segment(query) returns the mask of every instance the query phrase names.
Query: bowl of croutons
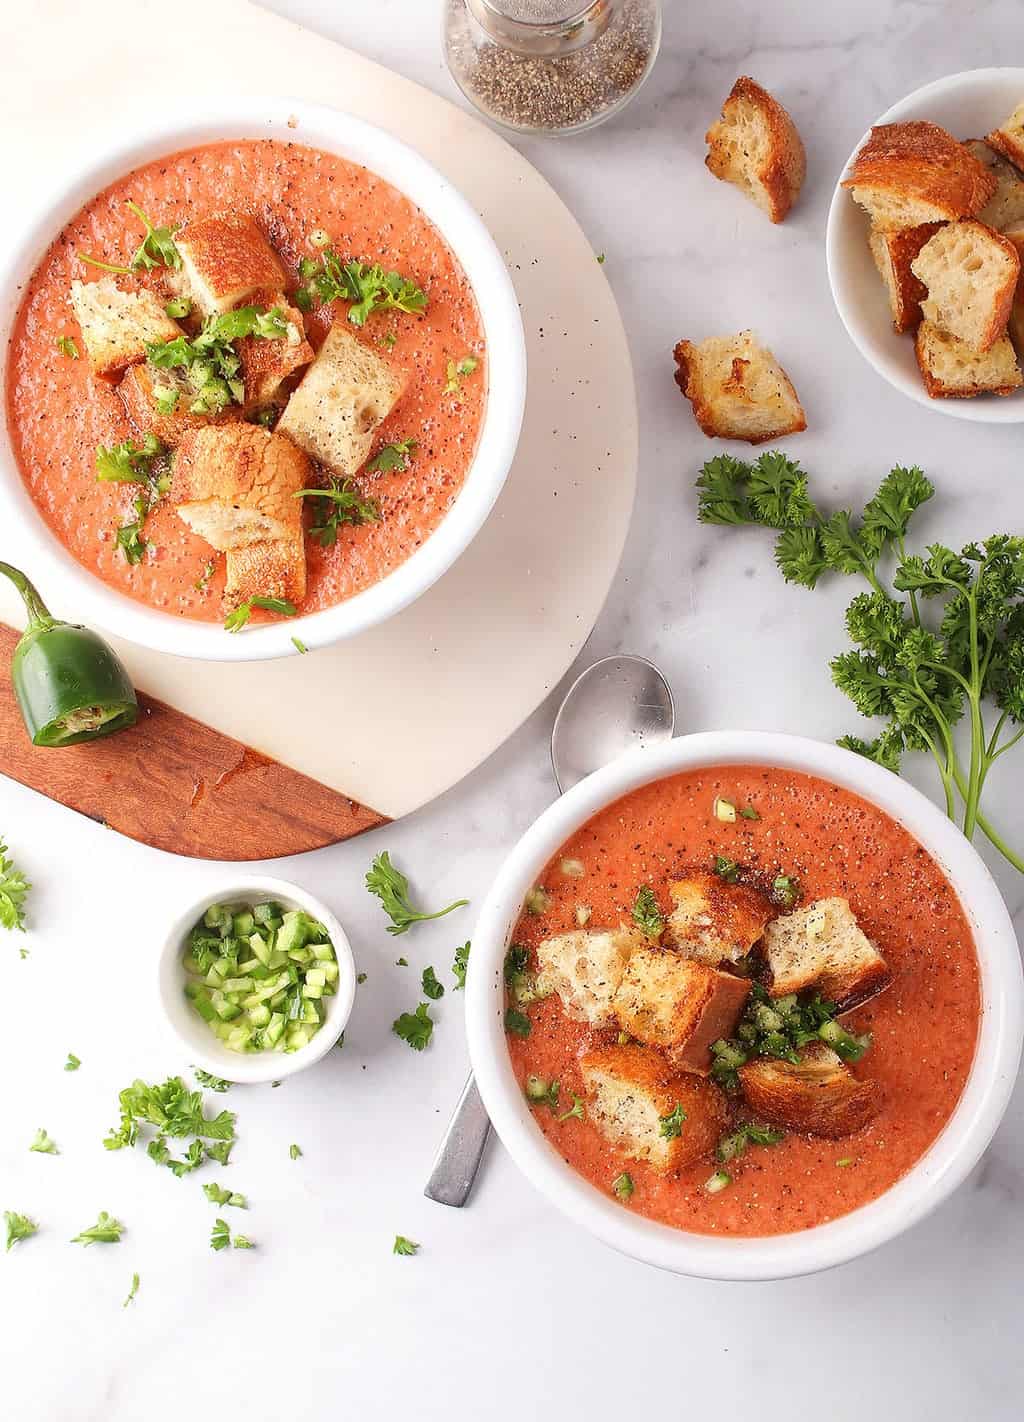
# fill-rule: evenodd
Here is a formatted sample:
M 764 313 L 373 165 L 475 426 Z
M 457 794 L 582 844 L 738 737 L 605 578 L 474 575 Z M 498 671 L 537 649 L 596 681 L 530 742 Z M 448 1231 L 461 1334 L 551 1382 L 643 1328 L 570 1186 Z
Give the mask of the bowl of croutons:
M 837 310 L 857 348 L 890 384 L 917 402 L 956 417 L 990 423 L 1024 422 L 1024 283 L 1021 278 L 1024 249 L 1024 68 L 977 69 L 938 80 L 917 90 L 882 115 L 853 151 L 835 190 L 828 219 L 826 246 L 829 277 Z

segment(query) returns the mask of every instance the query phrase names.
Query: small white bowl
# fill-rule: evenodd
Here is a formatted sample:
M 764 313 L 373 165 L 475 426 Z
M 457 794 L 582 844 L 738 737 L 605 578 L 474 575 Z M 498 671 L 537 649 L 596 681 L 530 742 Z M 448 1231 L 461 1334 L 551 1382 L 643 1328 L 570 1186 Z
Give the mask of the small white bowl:
M 0 292 L 0 361 L 5 362 L 10 333 L 27 280 L 61 227 L 105 186 L 151 160 L 197 145 L 243 138 L 272 138 L 328 151 L 365 166 L 398 188 L 431 219 L 461 264 L 476 298 L 486 342 L 488 393 L 477 449 L 463 486 L 444 520 L 412 555 L 379 582 L 343 602 L 308 615 L 253 626 L 240 635 L 228 634 L 221 625 L 177 617 L 150 607 L 110 587 L 80 564 L 48 529 L 23 482 L 12 451 L 5 417 L 0 419 L 0 524 L 16 521 L 27 544 L 26 564 L 52 606 L 73 608 L 78 618 L 143 646 L 184 657 L 224 661 L 261 660 L 296 654 L 295 635 L 311 650 L 351 637 L 392 617 L 430 588 L 467 548 L 487 518 L 505 482 L 516 450 L 525 403 L 527 354 L 517 298 L 506 265 L 480 217 L 450 182 L 418 153 L 384 131 L 340 111 L 294 99 L 239 98 L 181 109 L 163 107 L 157 122 L 131 122 L 131 141 L 124 141 L 125 124 L 117 125 L 91 165 L 59 176 L 59 185 L 38 212 L 18 222 L 13 244 L 0 234 L 5 281 Z
M 728 731 L 696 734 L 633 752 L 585 779 L 558 800 L 527 831 L 507 859 L 485 901 L 475 929 L 466 989 L 467 1032 L 473 1071 L 490 1118 L 509 1153 L 534 1185 L 568 1216 L 623 1253 L 676 1273 L 723 1280 L 764 1280 L 799 1275 L 831 1267 L 871 1251 L 920 1221 L 963 1181 L 989 1143 L 1003 1115 L 1015 1085 L 1024 1035 L 1024 982 L 1014 929 L 1000 894 L 980 857 L 955 825 L 927 798 L 893 773 L 836 746 L 784 734 Z M 979 963 L 982 1010 L 976 1054 L 962 1095 L 940 1136 L 911 1170 L 879 1198 L 836 1220 L 796 1233 L 766 1237 L 719 1237 L 682 1231 L 623 1208 L 570 1167 L 536 1125 L 512 1069 L 503 1026 L 503 959 L 526 894 L 552 856 L 593 815 L 634 789 L 682 771 L 726 764 L 764 765 L 808 773 L 852 790 L 900 822 L 943 868 L 971 923 Z
M 899 335 L 893 330 L 886 293 L 868 247 L 870 224 L 867 214 L 855 203 L 849 191 L 836 184 L 826 229 L 826 262 L 835 305 L 851 339 L 871 366 L 896 389 L 926 408 L 954 418 L 993 424 L 1024 422 L 1024 391 L 1006 397 L 982 396 L 970 399 L 930 398 L 925 391 L 916 361 L 912 334 Z M 994 129 L 1024 99 L 1024 68 L 995 67 L 958 73 L 921 87 L 889 109 L 874 122 L 880 124 L 911 120 L 927 120 L 943 126 L 958 139 L 980 138 Z M 867 136 L 863 135 L 844 167 L 843 178 Z
M 348 1021 L 355 997 L 356 973 L 351 947 L 343 926 L 327 906 L 300 887 L 281 879 L 240 876 L 193 902 L 176 917 L 163 944 L 158 965 L 158 995 L 160 1009 L 177 1046 L 190 1063 L 234 1083 L 263 1083 L 288 1077 L 320 1061 L 336 1044 Z M 182 963 L 188 933 L 210 906 L 216 903 L 248 905 L 269 900 L 281 903 L 285 908 L 302 910 L 326 926 L 339 964 L 338 993 L 325 997 L 326 1019 L 308 1045 L 295 1052 L 262 1051 L 249 1053 L 234 1052 L 225 1047 L 191 1005 L 183 993 L 187 977 Z

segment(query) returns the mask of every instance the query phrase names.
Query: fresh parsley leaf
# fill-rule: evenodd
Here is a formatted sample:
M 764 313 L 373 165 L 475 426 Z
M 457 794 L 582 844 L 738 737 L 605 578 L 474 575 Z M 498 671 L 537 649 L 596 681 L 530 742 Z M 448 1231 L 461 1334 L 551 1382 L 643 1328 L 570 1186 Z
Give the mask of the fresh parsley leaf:
M 217 1205 L 226 1205 L 244 1209 L 248 1208 L 246 1196 L 212 1182 L 203 1185 L 203 1190 L 208 1200 Z
M 292 1160 L 296 1160 L 302 1156 L 301 1148 L 296 1144 L 291 1144 L 289 1147 L 289 1155 Z
M 139 1078 L 119 1094 L 121 1125 L 104 1139 L 104 1147 L 111 1150 L 134 1147 L 143 1129 L 151 1127 L 155 1136 L 146 1149 L 155 1163 L 167 1165 L 179 1175 L 196 1168 L 203 1157 L 195 1143 L 214 1142 L 205 1147 L 204 1155 L 224 1165 L 235 1137 L 235 1114 L 224 1109 L 215 1117 L 205 1117 L 201 1091 L 189 1091 L 181 1077 L 171 1077 L 161 1085 L 148 1085 Z M 171 1161 L 165 1142 L 166 1137 L 177 1139 L 195 1138 L 194 1146 L 182 1161 Z
M 309 530 L 310 536 L 324 548 L 335 546 L 340 525 L 356 526 L 380 520 L 380 508 L 375 499 L 363 497 L 351 479 L 338 479 L 332 476 L 328 487 L 299 490 L 294 497 L 315 499 L 314 522 Z
M 409 897 L 409 884 L 405 876 L 391 864 L 389 853 L 385 851 L 376 855 L 365 881 L 367 890 L 380 899 L 386 913 L 391 920 L 386 930 L 391 934 L 396 935 L 406 932 L 412 924 L 439 918 L 469 903 L 465 899 L 456 901 L 441 910 L 431 913 L 420 912 L 412 906 Z
M 95 459 L 96 478 L 100 481 L 150 484 L 154 479 L 153 463 L 167 453 L 161 441 L 154 434 L 146 434 L 138 445 L 131 438 L 109 448 L 102 445 L 97 447 Z
M 445 394 L 458 394 L 461 389 L 462 379 L 472 374 L 476 369 L 479 363 L 477 358 L 471 355 L 467 355 L 457 362 L 450 357 L 446 363 L 446 375 Z
M 218 1252 L 229 1247 L 231 1242 L 231 1233 L 230 1228 L 226 1221 L 217 1217 L 211 1230 L 210 1245 L 213 1250 Z
M 138 1273 L 133 1273 L 132 1277 L 130 1290 L 123 1303 L 122 1307 L 127 1308 L 134 1300 L 138 1292 L 140 1284 L 140 1277 Z
M 650 937 L 659 937 L 664 927 L 664 919 L 653 890 L 650 886 L 644 885 L 638 890 L 632 911 L 632 920 Z
M 529 950 L 521 944 L 513 943 L 509 947 L 505 955 L 503 965 L 503 974 L 505 983 L 510 984 L 521 974 L 526 971 L 529 961 Z
M 212 558 L 207 560 L 199 577 L 193 585 L 195 590 L 201 592 L 205 592 L 206 588 L 216 569 L 216 560 Z
M 437 1000 L 443 997 L 445 989 L 436 977 L 433 967 L 429 966 L 423 970 L 421 983 L 424 995 L 432 1000 Z
M 169 1159 L 165 1162 L 176 1178 L 180 1178 L 200 1167 L 205 1159 L 205 1146 L 201 1140 L 196 1139 L 191 1142 L 184 1157 L 179 1159 Z
M 530 1018 L 523 1013 L 510 1007 L 506 1012 L 504 1018 L 504 1027 L 507 1032 L 524 1039 L 528 1037 L 532 1030 L 532 1024 Z
M 451 971 L 456 980 L 455 990 L 461 990 L 465 988 L 468 963 L 471 947 L 471 943 L 467 941 L 456 949 Z
M 297 610 L 293 603 L 285 599 L 259 595 L 244 601 L 225 617 L 224 628 L 231 633 L 236 633 L 248 624 L 253 608 L 259 608 L 286 617 L 297 616 Z
M 673 1111 L 668 1115 L 659 1117 L 659 1135 L 664 1138 L 671 1139 L 678 1138 L 681 1134 L 683 1124 L 688 1117 L 678 1102 Z
M 66 335 L 62 335 L 55 338 L 55 345 L 59 352 L 66 357 L 75 360 L 79 360 L 79 350 L 74 338 Z
M 713 871 L 721 878 L 727 882 L 732 883 L 738 882 L 740 874 L 740 866 L 732 859 L 723 855 L 715 855 L 713 865 Z
M 54 1155 L 59 1153 L 57 1145 L 44 1128 L 39 1128 L 28 1150 L 35 1152 Z
M 367 978 L 367 973 L 365 972 L 358 973 L 356 978 L 357 984 L 361 985 L 366 982 Z
M 405 967 L 409 965 L 407 959 L 403 956 L 397 959 L 395 965 Z
M 80 1059 L 73 1053 L 69 1052 L 63 1070 L 67 1072 L 77 1071 L 80 1067 L 81 1063 Z
M 744 1153 L 749 1145 L 773 1146 L 784 1140 L 784 1132 L 769 1126 L 752 1123 L 743 1123 L 732 1132 L 721 1138 L 716 1150 L 718 1160 L 725 1163 L 738 1158 Z
M 31 884 L 8 856 L 8 846 L 0 838 L 0 925 L 9 930 L 17 929 L 25 932 L 25 915 L 24 906 Z
M 232 1241 L 232 1247 L 235 1249 L 249 1250 L 257 1247 L 255 1242 L 246 1236 L 236 1234 Z
M 635 1189 L 634 1183 L 631 1177 L 627 1172 L 622 1172 L 612 1183 L 612 1191 L 621 1202 L 626 1203 L 631 1199 Z
M 230 1139 L 222 1139 L 206 1146 L 206 1153 L 208 1158 L 222 1165 L 227 1165 L 234 1141 Z
M 295 329 L 278 306 L 266 310 L 250 305 L 206 318 L 198 335 L 193 340 L 183 335 L 169 342 L 148 344 L 146 348 L 147 361 L 152 369 L 177 371 L 193 396 L 188 411 L 194 414 L 217 414 L 231 404 L 244 404 L 245 390 L 241 359 L 235 344 L 245 338 L 288 340 Z
M 116 530 L 116 546 L 120 548 L 128 563 L 134 566 L 141 562 L 149 545 L 147 540 L 141 535 L 148 507 L 141 497 L 134 501 L 138 517 L 135 521 L 121 526 Z
M 6 1240 L 6 1248 L 8 1252 L 18 1242 L 28 1238 L 38 1231 L 38 1225 L 26 1215 L 13 1211 L 4 1211 L 4 1217 L 7 1229 Z
M 130 264 L 132 270 L 148 270 L 161 266 L 176 270 L 181 269 L 182 259 L 173 239 L 180 227 L 154 226 L 142 210 L 134 202 L 128 201 L 127 206 L 143 224 L 146 230 L 146 234 L 142 242 L 133 255 Z
M 434 1024 L 429 1015 L 427 1003 L 420 1003 L 414 1013 L 403 1013 L 392 1023 L 392 1030 L 414 1050 L 421 1051 L 428 1045 L 432 1035 Z
M 87 1247 L 94 1243 L 116 1243 L 120 1241 L 124 1228 L 123 1224 L 112 1217 L 105 1211 L 101 1211 L 95 1224 L 72 1238 L 71 1242 L 78 1242 Z
M 572 1095 L 573 1104 L 570 1109 L 557 1117 L 558 1122 L 563 1122 L 569 1119 L 574 1119 L 585 1120 L 585 1113 L 583 1103 L 579 1096 L 574 1093 Z
M 198 1083 L 208 1089 L 221 1094 L 230 1089 L 232 1083 L 224 1079 L 214 1075 L 200 1068 L 193 1067 L 193 1073 Z
M 400 1235 L 396 1235 L 393 1247 L 393 1254 L 403 1256 L 414 1256 L 418 1251 L 420 1247 L 418 1243 Z
M 377 311 L 391 308 L 418 315 L 427 309 L 427 294 L 409 279 L 394 271 L 387 271 L 377 264 L 369 266 L 357 261 L 344 262 L 328 245 L 321 251 L 319 265 L 310 258 L 304 258 L 299 265 L 299 276 L 307 284 L 295 293 L 295 303 L 301 311 L 310 309 L 314 299 L 324 304 L 341 299 L 351 303 L 347 319 L 359 328 Z
M 382 472 L 405 471 L 408 467 L 418 443 L 415 439 L 409 438 L 405 440 L 384 445 L 379 451 L 366 465 L 366 472 Z

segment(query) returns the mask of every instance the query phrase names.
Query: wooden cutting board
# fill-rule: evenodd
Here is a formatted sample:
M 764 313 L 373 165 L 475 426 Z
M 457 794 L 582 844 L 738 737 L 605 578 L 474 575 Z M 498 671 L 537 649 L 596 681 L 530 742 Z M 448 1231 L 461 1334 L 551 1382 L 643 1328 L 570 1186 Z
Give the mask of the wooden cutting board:
M 519 451 L 495 510 L 469 549 L 429 592 L 398 616 L 358 637 L 307 656 L 260 663 L 195 663 L 114 641 L 136 684 L 161 705 L 185 713 L 179 748 L 199 743 L 199 730 L 220 734 L 227 762 L 213 757 L 205 769 L 229 763 L 244 745 L 297 774 L 303 802 L 319 781 L 318 809 L 290 842 L 278 820 L 271 834 L 253 826 L 263 852 L 289 853 L 410 813 L 451 787 L 501 745 L 559 682 L 587 639 L 615 574 L 631 515 L 638 460 L 637 411 L 629 350 L 611 289 L 590 241 L 546 181 L 504 140 L 468 112 L 338 45 L 241 0 L 176 0 L 175 32 L 202 35 L 203 63 L 176 67 L 174 103 L 193 105 L 225 92 L 265 97 L 275 90 L 344 109 L 405 139 L 444 172 L 483 216 L 509 266 L 523 314 L 529 365 L 529 391 Z M 101 20 L 74 0 L 39 0 L 0 16 L 0 50 L 7 59 L 0 109 L 4 130 L 20 136 L 4 157 L 12 220 L 0 226 L 0 266 L 11 278 L 0 290 L 0 310 L 17 297 L 17 278 L 3 259 L 27 213 L 45 209 L 92 163 L 105 134 L 130 135 L 132 113 L 152 113 L 153 95 L 167 91 L 167 12 L 162 0 L 106 0 Z M 205 772 L 182 765 L 174 773 L 175 792 L 161 810 L 137 794 L 129 834 L 183 852 L 238 857 L 237 820 L 221 844 L 195 804 L 180 845 L 174 819 Z M 9 459 L 0 459 L 0 557 L 21 563 L 18 520 L 4 515 L 4 483 L 19 478 Z M 74 583 L 26 566 L 56 614 L 75 618 Z M 58 756 L 27 782 L 62 800 L 74 791 L 56 780 Z M 17 598 L 0 586 L 0 621 L 22 625 Z M 225 792 L 256 773 L 229 781 L 206 804 L 238 808 Z M 152 747 L 151 777 L 167 773 L 162 743 Z M 47 104 L 38 103 L 39 55 L 46 54 Z M 95 801 L 79 807 L 119 822 Z M 279 707 L 299 704 L 302 717 L 279 714 Z

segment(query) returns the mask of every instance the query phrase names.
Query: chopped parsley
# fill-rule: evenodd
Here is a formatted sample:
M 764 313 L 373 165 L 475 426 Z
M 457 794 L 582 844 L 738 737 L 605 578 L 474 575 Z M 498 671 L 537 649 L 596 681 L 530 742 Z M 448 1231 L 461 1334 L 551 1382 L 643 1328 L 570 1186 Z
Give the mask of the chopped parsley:
M 193 586 L 196 591 L 204 592 L 216 569 L 216 560 L 210 557 L 205 564 L 202 572 Z
M 297 651 L 301 654 L 307 654 L 309 649 L 301 639 L 293 635 L 291 640 Z
M 579 1096 L 573 1093 L 572 1098 L 573 1104 L 571 1108 L 557 1117 L 558 1122 L 563 1122 L 569 1119 L 574 1119 L 585 1120 L 585 1113 L 583 1103 Z
M 138 1292 L 140 1284 L 140 1277 L 137 1272 L 132 1274 L 131 1286 L 129 1292 L 124 1301 L 122 1307 L 127 1308 L 134 1300 Z
M 532 1024 L 528 1016 L 518 1010 L 510 1008 L 506 1012 L 504 1018 L 504 1026 L 506 1031 L 523 1039 L 527 1038 L 531 1034 Z
M 324 548 L 333 547 L 337 540 L 338 528 L 343 525 L 358 525 L 380 521 L 380 508 L 376 500 L 364 497 L 350 479 L 331 476 L 328 487 L 299 490 L 293 497 L 314 499 L 318 501 L 314 509 L 314 522 L 309 530 L 310 536 Z
M 457 362 L 453 358 L 449 358 L 446 363 L 446 375 L 445 394 L 460 394 L 462 379 L 474 373 L 479 363 L 477 358 L 471 355 L 467 355 Z
M 413 923 L 437 919 L 469 903 L 468 899 L 459 900 L 436 912 L 428 913 L 417 910 L 410 904 L 408 879 L 391 864 L 389 853 L 385 850 L 375 857 L 365 880 L 367 890 L 380 899 L 386 913 L 391 920 L 386 930 L 393 935 L 403 934 Z
M 256 1248 L 256 1243 L 247 1236 L 236 1234 L 233 1239 L 232 1244 L 235 1249 L 249 1250 Z
M 165 447 L 155 435 L 147 433 L 139 445 L 129 439 L 111 447 L 97 446 L 95 460 L 96 477 L 98 481 L 150 484 L 156 482 L 153 464 L 166 453 Z M 169 483 L 159 492 L 166 492 Z
M 645 885 L 638 891 L 632 911 L 632 919 L 649 937 L 656 937 L 660 935 L 665 924 L 653 888 Z
M 213 1250 L 218 1252 L 229 1247 L 231 1240 L 231 1229 L 225 1220 L 217 1217 L 211 1230 L 210 1245 Z
M 232 1083 L 225 1079 L 216 1076 L 200 1068 L 193 1068 L 193 1074 L 198 1082 L 204 1087 L 217 1093 L 223 1093 L 230 1089 Z
M 417 447 L 417 440 L 410 438 L 403 441 L 391 443 L 383 446 L 376 456 L 367 463 L 365 471 L 386 473 L 408 469 L 410 460 Z
M 150 509 L 150 504 L 144 495 L 140 494 L 133 501 L 136 517 L 134 521 L 121 526 L 116 531 L 116 544 L 129 564 L 134 566 L 141 562 L 149 545 L 142 533 L 145 521 Z
M 418 1251 L 420 1247 L 418 1243 L 400 1235 L 396 1235 L 393 1247 L 393 1254 L 403 1256 L 414 1256 Z
M 248 1208 L 246 1196 L 212 1182 L 203 1185 L 203 1191 L 209 1201 L 218 1205 L 226 1205 L 244 1209 Z
M 527 1077 L 525 1085 L 525 1094 L 531 1105 L 546 1105 L 554 1113 L 559 1106 L 560 1084 L 558 1078 L 550 1081 L 542 1077 L 532 1074 Z
M 29 1148 L 32 1152 L 55 1155 L 59 1153 L 56 1142 L 49 1136 L 45 1128 L 39 1128 Z
M 153 369 L 181 371 L 192 395 L 189 411 L 194 414 L 216 414 L 232 404 L 242 404 L 246 398 L 241 359 L 235 347 L 237 341 L 246 337 L 287 340 L 296 329 L 277 306 L 265 311 L 251 305 L 206 318 L 198 335 L 192 340 L 182 334 L 170 342 L 149 344 L 146 349 L 148 363 Z
M 31 885 L 22 872 L 16 868 L 12 860 L 8 856 L 7 845 L 0 838 L 0 925 L 9 930 L 17 929 L 21 931 L 25 931 L 25 918 L 24 903 Z
M 427 1003 L 420 1003 L 414 1013 L 403 1013 L 392 1023 L 392 1030 L 414 1050 L 421 1051 L 428 1045 L 432 1035 L 434 1024 L 429 1015 Z
M 720 1140 L 716 1150 L 717 1158 L 724 1163 L 740 1157 L 746 1150 L 749 1145 L 772 1146 L 781 1142 L 784 1138 L 784 1132 L 769 1126 L 749 1122 L 741 1125 Z
M 716 855 L 713 864 L 713 870 L 720 878 L 729 883 L 737 883 L 740 876 L 740 866 L 732 859 L 722 855 Z
M 301 1158 L 303 1153 L 301 1149 L 298 1145 L 293 1143 L 289 1147 L 289 1153 L 290 1159 L 295 1160 Z
M 309 310 L 315 300 L 325 305 L 338 299 L 350 302 L 348 318 L 353 325 L 362 327 L 370 316 L 380 310 L 397 309 L 410 314 L 420 315 L 426 310 L 428 299 L 426 293 L 412 281 L 396 271 L 387 271 L 378 264 L 368 265 L 358 261 L 343 262 L 329 245 L 320 252 L 319 264 L 310 258 L 303 258 L 299 264 L 299 277 L 305 284 L 297 290 L 294 297 L 296 306 L 301 310 Z
M 79 350 L 74 338 L 66 335 L 56 336 L 55 343 L 56 347 L 59 352 L 66 357 L 75 360 L 79 360 Z
M 105 1211 L 101 1211 L 95 1224 L 72 1238 L 71 1242 L 78 1242 L 87 1247 L 94 1243 L 119 1243 L 125 1226 Z
M 529 960 L 529 953 L 527 948 L 517 943 L 512 943 L 505 954 L 503 965 L 503 974 L 505 983 L 510 984 L 514 982 L 515 978 L 526 971 Z
M 437 1000 L 444 996 L 445 989 L 436 977 L 435 971 L 431 965 L 423 970 L 421 982 L 423 994 L 431 1000 Z
M 63 1068 L 65 1072 L 71 1072 L 76 1071 L 80 1068 L 81 1062 L 79 1058 L 73 1053 L 68 1053 L 66 1061 Z
M 771 892 L 771 897 L 773 901 L 785 907 L 791 907 L 797 903 L 803 895 L 799 880 L 792 876 L 783 874 L 779 874 L 774 880 Z
M 622 1172 L 612 1183 L 612 1191 L 621 1202 L 625 1203 L 629 1201 L 634 1193 L 635 1187 L 631 1176 L 626 1172 Z
M 258 608 L 286 617 L 297 616 L 297 610 L 293 603 L 283 598 L 256 596 L 243 602 L 225 617 L 224 628 L 231 633 L 236 633 L 248 624 L 253 609 Z
M 38 1225 L 26 1215 L 13 1211 L 4 1211 L 4 1218 L 7 1226 L 6 1241 L 7 1252 L 18 1242 L 28 1238 L 38 1231 Z
M 110 1132 L 103 1142 L 106 1149 L 115 1150 L 134 1147 L 146 1129 L 151 1128 L 154 1134 L 147 1144 L 147 1153 L 156 1164 L 167 1166 L 178 1179 L 198 1168 L 207 1159 L 226 1165 L 235 1136 L 235 1114 L 223 1109 L 214 1117 L 204 1116 L 202 1092 L 189 1090 L 180 1077 L 171 1077 L 161 1085 L 148 1085 L 139 1078 L 119 1094 L 121 1115 L 120 1126 Z M 167 1139 L 191 1139 L 184 1156 L 178 1160 L 173 1157 L 167 1144 Z
M 659 1136 L 668 1139 L 675 1139 L 681 1135 L 682 1126 L 687 1117 L 680 1104 L 678 1102 L 673 1111 L 668 1115 L 659 1117 Z
M 468 941 L 456 949 L 451 971 L 456 980 L 455 990 L 461 990 L 465 989 L 468 962 L 472 944 Z
M 147 233 L 132 257 L 130 267 L 132 271 L 147 270 L 160 266 L 176 270 L 181 269 L 182 259 L 173 239 L 180 227 L 155 226 L 135 202 L 128 201 L 127 206 L 143 224 Z

